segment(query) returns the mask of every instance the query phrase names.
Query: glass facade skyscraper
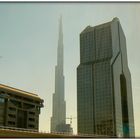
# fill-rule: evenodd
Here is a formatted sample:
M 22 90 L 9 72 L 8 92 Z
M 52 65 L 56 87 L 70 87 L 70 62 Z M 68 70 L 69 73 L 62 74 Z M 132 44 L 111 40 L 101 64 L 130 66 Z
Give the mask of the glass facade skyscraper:
M 133 108 L 132 90 L 131 83 L 131 77 L 130 72 L 128 67 L 126 45 L 126 40 L 121 26 L 118 18 L 114 18 L 111 22 L 109 22 L 93 27 L 89 26 L 82 31 L 80 35 L 80 64 L 77 69 L 77 102 L 78 124 L 78 134 L 92 134 L 113 136 L 120 137 L 134 137 L 135 135 L 134 125 Z

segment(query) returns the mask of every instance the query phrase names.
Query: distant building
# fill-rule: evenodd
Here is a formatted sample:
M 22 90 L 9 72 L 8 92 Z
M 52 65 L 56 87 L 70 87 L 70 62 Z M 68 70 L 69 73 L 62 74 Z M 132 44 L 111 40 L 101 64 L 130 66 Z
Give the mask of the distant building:
M 21 128 L 38 130 L 39 126 L 39 120 L 40 108 L 43 107 L 43 100 L 35 94 L 31 93 L 21 90 L 4 85 L 0 84 L 0 126 L 12 127 Z
M 63 39 L 62 22 L 62 17 L 60 17 L 59 24 L 59 37 L 58 41 L 57 56 L 57 64 L 55 68 L 55 93 L 53 95 L 53 108 L 51 120 L 51 132 L 68 132 L 69 129 L 71 134 L 71 127 L 68 128 L 69 125 L 66 124 L 66 104 L 64 94 L 65 96 L 64 89 L 64 83 L 63 66 L 63 56 L 64 58 L 63 49 Z
M 64 125 L 61 124 L 59 125 L 57 125 L 55 133 L 56 132 L 62 132 L 66 134 L 73 134 L 73 130 L 70 124 L 62 124 Z
M 131 84 L 131 77 L 130 72 L 128 66 L 127 58 L 126 41 L 123 31 L 118 18 L 114 18 L 111 22 L 106 23 L 93 27 L 88 26 L 88 27 L 84 29 L 80 35 L 80 64 L 77 69 L 77 100 L 78 122 L 78 134 L 92 134 L 113 136 L 122 137 L 135 137 L 134 123 L 133 108 L 132 89 Z

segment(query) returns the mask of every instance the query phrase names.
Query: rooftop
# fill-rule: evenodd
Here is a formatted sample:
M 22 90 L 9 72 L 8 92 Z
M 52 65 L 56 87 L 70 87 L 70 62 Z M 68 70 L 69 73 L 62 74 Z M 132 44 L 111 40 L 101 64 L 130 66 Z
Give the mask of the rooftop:
M 15 92 L 11 94 L 18 93 L 19 93 L 24 96 L 24 95 L 30 97 L 37 98 L 35 99 L 43 100 L 36 94 L 32 93 L 19 89 L 11 87 L 6 85 L 0 84 L 0 89 L 4 89 Z
M 119 20 L 120 19 L 116 17 L 112 19 L 113 20 L 102 24 L 100 24 L 92 27 L 91 25 L 90 27 L 90 25 L 85 28 L 81 33 L 81 34 L 87 32 L 93 31 L 95 28 L 99 28 L 107 25 L 111 23 L 112 22 L 118 22 Z

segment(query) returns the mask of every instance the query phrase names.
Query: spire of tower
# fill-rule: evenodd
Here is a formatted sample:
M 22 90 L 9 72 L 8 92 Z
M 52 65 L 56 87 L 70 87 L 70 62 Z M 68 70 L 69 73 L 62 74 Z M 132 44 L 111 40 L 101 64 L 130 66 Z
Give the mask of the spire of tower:
M 62 15 L 60 15 L 59 22 L 59 29 L 61 32 L 62 28 Z
M 57 64 L 62 74 L 63 74 L 63 35 L 62 22 L 62 15 L 60 15 L 59 22 L 59 33 L 58 42 L 57 55 Z
M 59 22 L 59 34 L 58 45 L 60 43 L 62 43 L 62 44 L 60 44 L 60 48 L 61 47 L 63 46 L 63 34 L 62 23 L 62 15 L 60 15 Z

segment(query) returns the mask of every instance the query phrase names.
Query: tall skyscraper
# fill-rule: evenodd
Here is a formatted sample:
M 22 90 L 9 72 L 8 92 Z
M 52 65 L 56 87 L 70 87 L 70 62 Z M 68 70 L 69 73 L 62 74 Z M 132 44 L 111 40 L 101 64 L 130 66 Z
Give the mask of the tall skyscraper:
M 89 26 L 82 31 L 80 35 L 80 64 L 77 69 L 77 100 L 78 122 L 78 133 L 87 134 L 92 134 L 113 136 L 122 137 L 134 137 L 135 135 L 134 127 L 133 106 L 131 79 L 130 71 L 129 71 L 127 59 L 126 40 L 121 26 L 118 18 L 114 18 L 111 22 L 106 23 L 92 27 Z
M 65 131 L 66 121 L 66 103 L 64 97 L 64 83 L 63 66 L 63 39 L 62 22 L 62 17 L 61 15 L 59 22 L 59 37 L 58 41 L 57 56 L 57 64 L 55 68 L 55 93 L 53 95 L 53 110 L 51 120 L 51 132 L 63 132 Z

